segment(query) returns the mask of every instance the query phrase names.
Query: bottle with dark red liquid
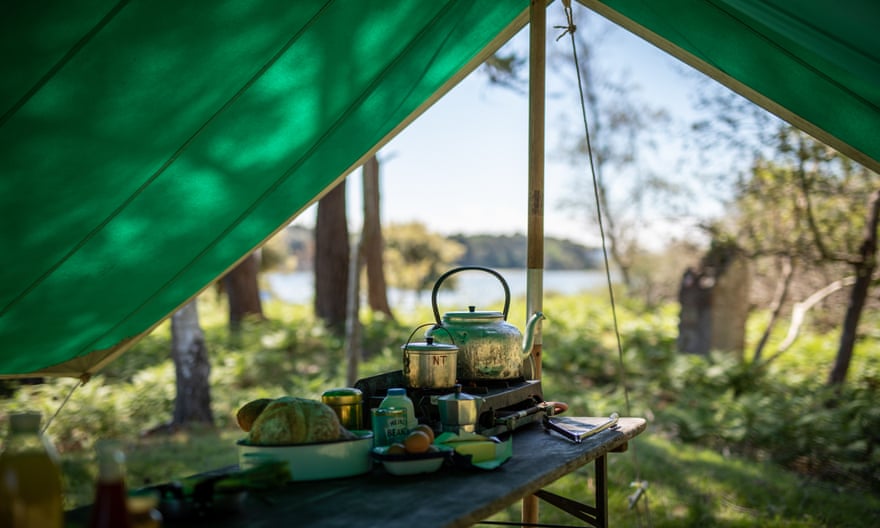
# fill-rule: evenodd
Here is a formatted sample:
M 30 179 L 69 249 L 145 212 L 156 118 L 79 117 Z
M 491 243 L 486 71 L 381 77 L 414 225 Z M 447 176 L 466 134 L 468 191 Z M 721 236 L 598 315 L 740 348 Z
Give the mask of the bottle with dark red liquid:
M 127 490 L 125 482 L 125 456 L 118 442 L 110 440 L 98 440 L 96 448 L 99 471 L 94 502 L 92 509 L 89 528 L 132 528 L 132 523 L 127 504 Z

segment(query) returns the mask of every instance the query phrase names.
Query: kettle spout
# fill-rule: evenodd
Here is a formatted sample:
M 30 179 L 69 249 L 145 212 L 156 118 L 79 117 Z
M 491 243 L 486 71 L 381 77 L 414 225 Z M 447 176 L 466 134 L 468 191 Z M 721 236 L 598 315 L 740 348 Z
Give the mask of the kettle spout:
M 522 356 L 524 360 L 528 358 L 531 352 L 534 340 L 536 326 L 539 321 L 545 318 L 542 312 L 535 312 L 528 321 L 525 328 L 522 347 Z

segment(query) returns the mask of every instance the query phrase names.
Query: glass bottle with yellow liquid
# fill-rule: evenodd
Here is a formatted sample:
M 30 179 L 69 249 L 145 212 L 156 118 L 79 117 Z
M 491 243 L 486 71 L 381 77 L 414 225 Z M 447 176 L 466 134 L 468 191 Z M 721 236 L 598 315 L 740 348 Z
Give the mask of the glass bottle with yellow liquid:
M 52 445 L 40 432 L 41 415 L 37 413 L 22 413 L 10 415 L 9 432 L 3 451 L 0 455 L 0 526 L 15 528 L 59 528 L 63 526 L 62 482 L 57 453 Z

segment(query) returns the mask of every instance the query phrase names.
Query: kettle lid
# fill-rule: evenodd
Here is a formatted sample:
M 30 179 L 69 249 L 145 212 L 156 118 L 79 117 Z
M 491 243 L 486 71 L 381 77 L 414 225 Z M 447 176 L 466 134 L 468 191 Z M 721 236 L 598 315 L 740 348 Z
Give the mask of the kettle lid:
M 448 322 L 476 323 L 483 322 L 489 322 L 497 320 L 504 320 L 505 318 L 503 313 L 498 311 L 477 311 L 474 306 L 469 306 L 468 311 L 458 311 L 448 312 L 443 315 L 443 321 Z
M 459 349 L 456 345 L 452 344 L 434 342 L 434 338 L 431 336 L 427 336 L 424 342 L 409 342 L 403 345 L 402 349 L 406 351 L 407 350 L 422 352 L 441 352 L 445 353 L 458 351 Z

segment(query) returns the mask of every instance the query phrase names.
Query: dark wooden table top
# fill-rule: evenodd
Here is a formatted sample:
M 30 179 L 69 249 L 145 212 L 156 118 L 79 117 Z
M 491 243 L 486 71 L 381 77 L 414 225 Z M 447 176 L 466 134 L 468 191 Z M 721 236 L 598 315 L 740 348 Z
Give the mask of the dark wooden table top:
M 488 470 L 444 466 L 436 473 L 404 476 L 392 476 L 379 466 L 365 475 L 324 481 L 293 482 L 270 492 L 249 493 L 239 511 L 197 522 L 166 520 L 163 526 L 170 528 L 178 526 L 212 526 L 220 528 L 254 528 L 292 526 L 355 528 L 359 526 L 442 528 L 465 527 L 485 519 L 569 473 L 620 447 L 645 430 L 647 422 L 640 418 L 620 418 L 617 428 L 600 432 L 578 443 L 545 431 L 540 424 L 534 423 L 513 431 L 513 456 L 499 468 Z M 566 418 L 597 426 L 608 419 L 603 417 Z

